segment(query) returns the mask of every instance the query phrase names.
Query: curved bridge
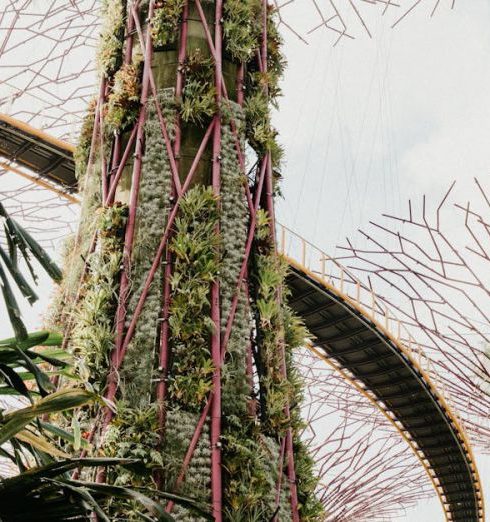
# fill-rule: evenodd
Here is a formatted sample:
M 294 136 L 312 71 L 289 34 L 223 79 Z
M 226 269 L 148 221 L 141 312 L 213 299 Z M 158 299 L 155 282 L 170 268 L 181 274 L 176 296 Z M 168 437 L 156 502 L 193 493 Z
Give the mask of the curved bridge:
M 336 370 L 382 411 L 410 446 L 427 472 L 441 501 L 447 520 L 461 522 L 484 522 L 484 508 L 481 484 L 469 441 L 463 426 L 450 405 L 450 400 L 438 382 L 430 361 L 391 313 L 379 304 L 374 293 L 367 289 L 338 263 L 286 227 L 279 225 L 278 249 L 285 257 L 291 267 L 288 283 L 291 293 L 289 303 L 315 338 L 310 349 Z
M 76 148 L 67 143 L 57 139 L 23 122 L 4 114 L 0 113 L 0 154 L 8 163 L 0 162 L 0 168 L 5 168 L 30 179 L 47 188 L 45 182 L 54 183 L 61 187 L 63 191 L 72 192 L 76 190 L 77 181 L 75 175 L 73 154 Z M 37 181 L 18 168 L 27 168 L 38 176 Z
M 287 283 L 291 291 L 290 304 L 316 339 L 310 349 L 338 372 L 369 400 L 379 408 L 410 446 L 427 472 L 441 501 L 447 521 L 460 522 L 484 522 L 484 506 L 481 485 L 470 444 L 462 424 L 450 404 L 450 399 L 438 383 L 430 361 L 392 314 L 377 301 L 374 293 L 365 287 L 331 258 L 285 227 L 279 225 L 278 249 L 285 257 L 291 268 Z M 76 186 L 72 147 L 9 117 L 0 114 L 0 155 L 9 160 L 8 164 L 0 162 L 0 166 L 25 176 L 12 162 L 29 169 L 37 175 L 61 186 L 64 195 Z M 49 184 L 43 184 L 46 188 L 60 192 Z

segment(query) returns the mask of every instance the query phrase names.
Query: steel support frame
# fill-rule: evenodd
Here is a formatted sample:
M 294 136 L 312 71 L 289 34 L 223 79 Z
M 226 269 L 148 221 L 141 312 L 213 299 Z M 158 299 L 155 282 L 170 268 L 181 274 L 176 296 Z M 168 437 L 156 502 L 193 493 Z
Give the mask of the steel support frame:
M 105 395 L 109 403 L 115 399 L 118 389 L 118 375 L 157 270 L 165 262 L 165 279 L 163 289 L 159 350 L 159 376 L 156 387 L 156 395 L 159 406 L 159 429 L 162 443 L 165 430 L 165 410 L 163 406 L 167 392 L 166 382 L 170 355 L 168 319 L 171 297 L 169 280 L 172 272 L 171 256 L 167 247 L 182 199 L 189 188 L 208 144 L 212 142 L 212 186 L 214 194 L 219 198 L 221 183 L 221 104 L 230 102 L 222 73 L 223 34 L 222 30 L 223 0 L 216 0 L 214 40 L 199 0 L 195 0 L 210 50 L 215 62 L 215 85 L 218 110 L 207 130 L 183 184 L 180 181 L 178 164 L 182 137 L 180 119 L 177 125 L 173 142 L 169 136 L 167 124 L 159 106 L 155 82 L 151 68 L 153 49 L 150 31 L 143 32 L 139 19 L 139 1 L 132 5 L 128 14 L 124 63 L 131 63 L 131 52 L 136 32 L 144 57 L 144 62 L 139 115 L 129 134 L 128 142 L 122 151 L 120 136 L 116 136 L 113 143 L 110 169 L 104 160 L 102 166 L 102 190 L 104 206 L 113 205 L 123 172 L 134 148 L 129 213 L 125 236 L 118 304 L 116 314 L 116 336 L 115 347 L 112 353 Z M 244 181 L 244 195 L 251 216 L 242 262 L 225 328 L 221 334 L 220 325 L 220 298 L 219 281 L 211 285 L 211 318 L 215 325 L 215 332 L 212 336 L 210 350 L 215 369 L 212 389 L 203 408 L 174 486 L 177 491 L 184 480 L 207 419 L 210 419 L 211 468 L 211 491 L 213 519 L 222 522 L 221 416 L 221 368 L 224 362 L 241 291 L 249 292 L 245 285 L 257 222 L 257 212 L 263 201 L 271 218 L 271 239 L 274 237 L 273 175 L 270 154 L 265 154 L 259 161 L 253 198 L 248 182 Z M 129 295 L 129 273 L 134 242 L 144 146 L 144 127 L 150 95 L 155 99 L 156 111 L 172 174 L 172 193 L 174 198 L 160 242 L 131 319 L 127 317 L 127 303 Z M 281 486 L 283 465 L 287 465 L 287 474 L 290 485 L 292 518 L 295 522 L 299 521 L 292 437 L 290 428 L 280 443 L 279 476 L 276 497 L 278 503 Z M 96 109 L 89 168 L 94 164 L 94 147 L 104 148 L 102 128 L 104 124 L 102 107 L 108 95 L 108 83 L 103 79 Z M 176 94 L 181 96 L 185 79 L 182 72 L 186 54 L 189 2 L 185 3 L 180 31 L 179 64 L 176 81 Z M 267 1 L 263 0 L 263 29 L 261 49 L 257 52 L 258 68 L 264 74 L 267 70 Z M 233 117 L 229 126 L 233 134 L 239 167 L 246 180 L 245 156 Z M 242 106 L 244 101 L 243 91 L 245 66 L 242 62 L 239 66 L 237 80 L 237 102 Z M 106 407 L 100 432 L 104 432 L 114 415 L 113 409 Z M 251 342 L 248 351 L 250 387 L 253 387 Z M 155 0 L 150 0 L 148 19 L 152 18 L 155 8 Z M 287 376 L 284 355 L 284 346 L 281 347 L 283 377 Z M 97 237 L 93 237 L 89 251 L 95 248 Z M 174 504 L 170 500 L 165 511 L 171 512 Z M 97 429 L 95 425 L 89 438 L 93 438 Z M 105 480 L 103 473 L 99 473 L 98 480 Z M 289 418 L 289 405 L 284 413 Z M 81 282 L 86 275 L 85 267 Z

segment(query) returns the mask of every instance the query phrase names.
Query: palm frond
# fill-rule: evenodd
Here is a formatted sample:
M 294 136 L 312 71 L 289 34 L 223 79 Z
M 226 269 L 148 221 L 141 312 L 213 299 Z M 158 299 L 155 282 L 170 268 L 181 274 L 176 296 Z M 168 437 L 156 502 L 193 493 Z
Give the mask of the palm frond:
M 28 334 L 21 317 L 21 313 L 7 275 L 7 271 L 18 289 L 31 305 L 38 299 L 38 297 L 24 275 L 19 265 L 19 252 L 24 261 L 34 283 L 37 284 L 37 276 L 32 263 L 32 258 L 36 259 L 47 274 L 55 281 L 59 282 L 62 278 L 62 272 L 56 264 L 38 242 L 16 221 L 10 217 L 4 206 L 0 201 L 0 217 L 4 223 L 4 231 L 8 252 L 0 245 L 0 283 L 5 304 L 12 327 L 18 340 L 24 340 Z

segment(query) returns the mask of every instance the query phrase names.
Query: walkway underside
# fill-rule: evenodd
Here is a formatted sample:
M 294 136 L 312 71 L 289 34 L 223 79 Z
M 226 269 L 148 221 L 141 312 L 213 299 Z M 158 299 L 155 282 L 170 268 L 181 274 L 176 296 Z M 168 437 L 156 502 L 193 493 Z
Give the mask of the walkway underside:
M 476 467 L 472 459 L 471 448 L 461 427 L 445 402 L 430 383 L 427 375 L 381 325 L 373 320 L 351 299 L 334 288 L 325 277 L 319 277 L 295 259 L 286 256 L 291 267 L 288 283 L 291 292 L 290 305 L 303 320 L 315 339 L 314 343 L 325 357 L 336 362 L 336 367 L 346 371 L 362 384 L 364 393 L 377 403 L 412 447 L 428 472 L 442 502 L 447 519 L 456 522 L 480 522 L 484 521 L 482 493 Z M 35 173 L 59 184 L 65 189 L 76 187 L 72 147 L 9 117 L 0 115 L 0 156 L 29 168 Z
M 73 156 L 74 148 L 70 145 L 11 117 L 0 113 L 0 157 L 32 171 L 40 177 L 57 184 L 69 192 L 76 190 L 76 181 Z
M 326 357 L 336 360 L 342 368 L 346 369 L 376 397 L 400 424 L 401 431 L 414 442 L 426 461 L 425 465 L 434 478 L 444 505 L 448 520 L 466 522 L 482 520 L 479 497 L 479 485 L 472 460 L 462 437 L 450 417 L 440 404 L 421 374 L 393 342 L 378 329 L 376 325 L 348 303 L 337 296 L 319 281 L 314 280 L 300 269 L 293 266 L 288 281 L 291 292 L 290 304 L 296 313 L 302 317 L 311 334 L 315 336 L 314 343 L 324 352 Z

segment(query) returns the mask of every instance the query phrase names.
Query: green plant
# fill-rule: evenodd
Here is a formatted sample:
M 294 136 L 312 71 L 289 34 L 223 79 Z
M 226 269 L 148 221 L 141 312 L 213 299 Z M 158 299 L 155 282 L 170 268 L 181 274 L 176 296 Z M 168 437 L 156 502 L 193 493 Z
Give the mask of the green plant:
M 190 499 L 160 491 L 144 488 L 113 486 L 71 479 L 68 473 L 77 469 L 89 470 L 104 467 L 109 474 L 114 466 L 127 473 L 140 468 L 147 463 L 136 458 L 69 458 L 67 452 L 71 446 L 70 457 L 81 448 L 90 449 L 90 445 L 84 440 L 79 428 L 70 433 L 49 419 L 68 415 L 69 411 L 99 401 L 98 396 L 82 388 L 61 389 L 54 393 L 50 377 L 62 374 L 69 377 L 69 359 L 67 353 L 59 349 L 62 339 L 60 335 L 47 332 L 30 333 L 25 341 L 19 341 L 13 338 L 0 341 L 0 394 L 18 398 L 24 401 L 23 407 L 0 413 L 0 456 L 10 461 L 13 468 L 18 468 L 19 474 L 7 477 L 0 477 L 0 520 L 7 522 L 29 522 L 33 520 L 59 522 L 74 520 L 89 521 L 94 511 L 101 521 L 109 521 L 110 507 L 117 498 L 121 503 L 134 509 L 138 520 L 173 521 L 173 517 L 166 514 L 157 499 L 172 500 L 208 520 L 208 514 L 198 503 Z M 149 436 L 137 430 L 147 426 L 139 421 L 137 416 L 127 418 L 136 437 Z
M 261 17 L 262 3 L 260 0 L 227 0 L 224 4 L 224 14 L 225 12 L 223 27 L 225 37 L 226 49 L 234 59 L 240 62 L 248 62 L 260 44 L 261 30 L 261 25 L 255 22 Z
M 66 522 L 76 520 L 89 522 L 95 513 L 100 521 L 107 522 L 115 518 L 109 518 L 105 505 L 116 500 L 128 503 L 136 508 L 137 520 L 171 522 L 175 519 L 165 512 L 161 503 L 151 498 L 171 500 L 186 507 L 208 519 L 206 512 L 193 500 L 172 494 L 145 489 L 130 488 L 70 479 L 68 473 L 78 468 L 86 469 L 115 466 L 130 466 L 136 464 L 135 460 L 121 459 L 93 458 L 95 459 L 73 459 L 50 463 L 44 466 L 34 468 L 11 478 L 0 480 L 0 519 L 6 522 L 29 522 L 33 520 L 40 522 Z
M 108 208 L 99 209 L 97 222 L 98 236 L 98 245 L 87 259 L 87 275 L 80 289 L 80 297 L 73 314 L 75 323 L 71 337 L 72 352 L 77 358 L 78 373 L 84 381 L 89 381 L 95 385 L 97 389 L 109 366 L 109 356 L 114 345 L 113 317 L 116 309 L 118 288 L 124 238 L 124 234 L 128 210 L 126 206 L 118 203 Z
M 156 7 L 152 21 L 151 31 L 153 42 L 155 46 L 164 46 L 174 42 L 178 33 L 178 23 L 181 16 L 185 1 L 183 0 L 168 0 L 164 2 L 156 2 Z
M 75 168 L 75 172 L 77 179 L 81 182 L 86 174 L 90 153 L 94 124 L 96 105 L 96 100 L 92 99 L 88 106 L 86 114 L 83 120 L 79 135 L 77 146 L 74 154 Z
M 106 106 L 105 122 L 111 131 L 121 132 L 136 120 L 139 111 L 140 91 L 141 86 L 140 82 L 142 58 L 137 56 L 131 64 L 125 64 L 114 74 L 114 81 Z
M 0 202 L 0 221 L 3 221 L 8 253 L 0 244 L 0 283 L 5 304 L 11 324 L 17 339 L 22 340 L 27 339 L 27 331 L 21 317 L 21 313 L 7 275 L 8 272 L 19 290 L 29 303 L 33 304 L 38 298 L 31 286 L 27 281 L 19 264 L 19 256 L 23 260 L 33 281 L 37 283 L 37 277 L 31 261 L 31 256 L 35 258 L 47 274 L 55 281 L 59 282 L 62 277 L 61 271 L 41 246 L 17 221 L 10 217 L 5 207 Z
M 185 76 L 185 83 L 183 91 L 183 98 L 181 104 L 181 116 L 184 121 L 201 124 L 214 115 L 216 111 L 216 91 L 214 85 L 214 66 L 211 58 L 207 58 L 198 47 L 188 54 L 183 69 Z
M 125 2 L 122 0 L 103 0 L 102 5 L 102 18 L 103 22 L 97 54 L 97 62 L 100 73 L 108 77 L 112 75 L 117 70 L 121 63 L 121 54 L 123 47 L 124 36 Z
M 169 377 L 169 393 L 176 403 L 193 410 L 198 410 L 211 388 L 214 369 L 209 351 L 210 336 L 214 329 L 214 324 L 210 317 L 210 302 L 209 298 L 210 284 L 216 279 L 219 267 L 216 249 L 219 243 L 219 239 L 215 232 L 218 216 L 217 200 L 211 189 L 198 186 L 191 189 L 182 200 L 179 217 L 175 221 L 173 238 L 170 243 L 170 249 L 174 257 L 174 271 L 171 279 L 172 297 L 169 322 L 171 330 L 171 339 L 175 361 Z
M 153 257 L 158 247 L 170 207 L 171 185 L 171 171 L 155 107 L 155 101 L 152 97 L 148 103 L 148 116 L 145 126 L 146 141 L 142 169 L 142 174 L 133 253 L 131 259 L 129 276 L 131 288 L 128 304 L 128 318 L 133 313 L 144 286 L 147 275 L 151 268 Z M 155 368 L 156 332 L 158 328 L 162 296 L 162 286 L 154 283 L 150 289 L 132 340 L 129 345 L 124 364 L 120 371 L 121 397 L 130 402 L 132 407 L 146 407 L 152 399 L 152 378 L 159 378 Z M 174 93 L 170 90 L 159 93 L 158 101 L 167 124 L 170 137 L 174 135 L 176 111 Z M 160 266 L 154 280 L 161 281 L 164 273 Z

